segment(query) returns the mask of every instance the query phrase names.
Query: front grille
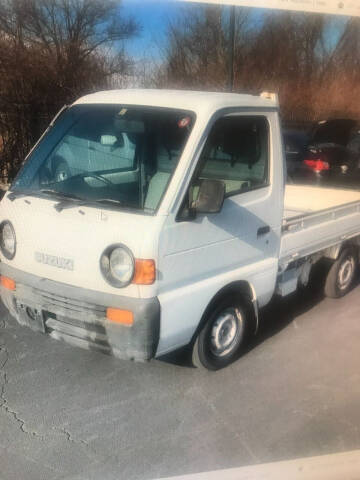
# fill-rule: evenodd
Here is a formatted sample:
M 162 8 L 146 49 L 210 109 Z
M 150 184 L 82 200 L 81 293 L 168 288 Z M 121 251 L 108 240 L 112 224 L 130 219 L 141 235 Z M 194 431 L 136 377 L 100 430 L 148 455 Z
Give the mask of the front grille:
M 105 307 L 87 303 L 73 299 L 71 299 L 50 293 L 37 289 L 33 289 L 34 294 L 42 299 L 44 304 L 50 303 L 52 305 L 57 306 L 70 311 L 83 313 L 87 311 L 90 315 L 96 313 L 104 317 L 105 313 Z

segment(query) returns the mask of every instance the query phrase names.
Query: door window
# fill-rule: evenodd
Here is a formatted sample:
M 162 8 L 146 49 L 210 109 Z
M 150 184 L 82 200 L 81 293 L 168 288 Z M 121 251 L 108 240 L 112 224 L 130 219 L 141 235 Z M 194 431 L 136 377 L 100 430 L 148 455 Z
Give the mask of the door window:
M 228 116 L 217 120 L 210 133 L 200 159 L 200 167 L 196 178 L 195 185 L 202 179 L 216 179 L 225 182 L 226 197 L 268 185 L 269 155 L 269 140 L 268 123 L 265 117 L 257 116 L 249 117 L 241 116 Z

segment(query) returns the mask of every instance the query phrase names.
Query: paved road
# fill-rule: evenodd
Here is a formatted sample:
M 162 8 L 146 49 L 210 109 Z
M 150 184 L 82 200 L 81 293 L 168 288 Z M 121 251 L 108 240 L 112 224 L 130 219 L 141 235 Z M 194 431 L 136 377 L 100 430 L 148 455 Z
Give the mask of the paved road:
M 258 339 L 246 356 L 223 371 L 211 373 L 190 368 L 182 356 L 144 364 L 134 364 L 68 346 L 18 326 L 0 308 L 0 368 L 0 405 L 0 480 L 102 479 L 152 479 L 160 477 L 357 449 L 360 445 L 360 287 L 356 287 L 346 298 L 339 300 L 323 299 L 317 294 L 309 292 L 280 303 L 274 303 L 262 315 L 263 324 Z

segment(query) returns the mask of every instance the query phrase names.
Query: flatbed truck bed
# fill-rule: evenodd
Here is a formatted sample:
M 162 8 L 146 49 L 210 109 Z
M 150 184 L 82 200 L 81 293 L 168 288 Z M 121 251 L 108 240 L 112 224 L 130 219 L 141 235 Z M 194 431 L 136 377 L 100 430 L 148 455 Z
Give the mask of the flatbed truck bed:
M 309 266 L 321 257 L 336 259 L 340 249 L 344 243 L 349 241 L 353 244 L 360 245 L 360 191 L 340 189 L 323 188 L 316 186 L 286 185 L 284 200 L 284 215 L 282 228 L 279 261 L 278 294 L 287 295 L 296 289 L 299 276 L 303 274 L 307 262 Z M 306 272 L 311 272 L 309 267 Z

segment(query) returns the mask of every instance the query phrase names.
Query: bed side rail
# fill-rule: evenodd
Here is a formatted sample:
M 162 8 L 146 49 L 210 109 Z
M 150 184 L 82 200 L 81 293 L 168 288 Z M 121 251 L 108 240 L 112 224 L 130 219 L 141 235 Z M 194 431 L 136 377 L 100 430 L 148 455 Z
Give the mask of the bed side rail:
M 311 212 L 307 214 L 302 214 L 283 221 L 282 230 L 283 234 L 284 234 L 304 229 L 324 222 L 333 221 L 346 216 L 360 212 L 360 201 L 356 201 L 335 207 L 330 207 L 330 208 L 315 212 Z

